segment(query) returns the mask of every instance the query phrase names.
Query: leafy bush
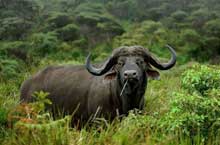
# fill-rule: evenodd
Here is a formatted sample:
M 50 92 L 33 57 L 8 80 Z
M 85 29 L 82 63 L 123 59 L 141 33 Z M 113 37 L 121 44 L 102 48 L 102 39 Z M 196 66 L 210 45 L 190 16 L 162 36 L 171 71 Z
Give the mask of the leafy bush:
M 0 56 L 8 58 L 8 57 L 11 58 L 18 58 L 24 61 L 28 61 L 27 60 L 29 56 L 30 44 L 28 42 L 22 41 L 14 41 L 10 42 L 5 42 L 1 43 L 0 52 Z
M 154 32 L 160 28 L 162 27 L 162 23 L 154 21 L 145 21 L 141 23 L 141 26 L 142 28 L 145 32 L 145 34 L 149 33 L 153 33 Z
M 69 127 L 70 118 L 71 117 L 67 116 L 64 118 L 57 120 L 53 120 L 50 114 L 45 111 L 45 109 L 46 105 L 50 105 L 51 104 L 50 100 L 46 98 L 48 95 L 48 93 L 42 92 L 36 92 L 35 95 L 36 102 L 27 104 L 26 103 L 20 104 L 17 107 L 10 111 L 8 115 L 8 122 L 11 128 L 13 128 L 14 132 L 10 135 L 10 139 L 6 139 L 4 144 L 44 144 L 53 145 L 55 144 L 60 145 L 64 145 L 69 144 L 69 140 L 70 136 Z
M 191 93 L 195 92 L 200 94 L 201 95 L 205 95 L 206 93 L 206 91 L 214 89 L 220 89 L 220 71 L 218 67 L 212 66 L 214 67 L 210 67 L 203 65 L 196 65 L 191 69 L 190 69 L 184 73 L 183 72 L 182 84 L 183 88 L 190 92 Z
M 183 29 L 181 32 L 180 37 L 181 35 L 181 39 L 184 43 L 188 43 L 186 42 L 193 44 L 199 43 L 201 38 L 200 37 L 199 35 L 195 30 L 191 29 Z
M 107 33 L 112 37 L 117 35 L 121 35 L 124 31 L 122 27 L 119 23 L 113 21 L 111 22 L 107 22 L 99 23 L 98 22 L 97 27 L 101 32 L 105 33 Z
M 33 50 L 32 50 L 33 52 L 44 56 L 45 55 L 56 51 L 57 50 L 58 42 L 57 36 L 56 36 L 57 34 L 53 32 L 49 32 L 47 33 L 36 33 L 32 35 L 30 39 L 32 46 Z
M 21 71 L 21 67 L 19 63 L 15 60 L 5 59 L 7 60 L 1 60 L 0 58 L 0 81 L 3 80 L 13 79 L 13 78 L 17 77 L 19 72 Z
M 182 91 L 174 93 L 174 95 L 170 103 L 170 109 L 166 115 L 160 121 L 160 127 L 165 128 L 169 131 L 178 131 L 188 136 L 192 137 L 199 134 L 204 137 L 206 142 L 211 138 L 217 141 L 216 144 L 220 144 L 218 139 L 220 136 L 219 132 L 220 128 L 220 80 L 220 71 L 214 66 L 210 67 L 203 65 L 197 65 L 183 73 L 182 82 L 182 87 L 183 87 Z

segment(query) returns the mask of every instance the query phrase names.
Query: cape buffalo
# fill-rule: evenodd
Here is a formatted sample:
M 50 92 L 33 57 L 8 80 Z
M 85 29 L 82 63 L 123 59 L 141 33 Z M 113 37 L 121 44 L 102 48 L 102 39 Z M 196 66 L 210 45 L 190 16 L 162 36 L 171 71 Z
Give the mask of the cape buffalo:
M 21 101 L 29 102 L 33 100 L 32 94 L 36 91 L 41 91 L 49 92 L 49 99 L 52 101 L 53 107 L 55 106 L 68 114 L 74 114 L 74 119 L 87 120 L 92 116 L 97 117 L 113 118 L 119 115 L 126 114 L 130 110 L 136 108 L 142 110 L 144 106 L 144 95 L 148 78 L 152 78 L 156 79 L 159 78 L 159 72 L 153 69 L 152 66 L 161 70 L 166 70 L 172 68 L 176 62 L 176 54 L 171 46 L 167 45 L 167 48 L 171 51 L 172 56 L 168 63 L 161 63 L 145 48 L 141 46 L 125 46 L 115 49 L 110 57 L 101 65 L 92 66 L 90 62 L 90 55 L 87 56 L 85 67 L 84 65 L 74 66 L 50 66 L 39 72 L 24 82 L 21 88 Z

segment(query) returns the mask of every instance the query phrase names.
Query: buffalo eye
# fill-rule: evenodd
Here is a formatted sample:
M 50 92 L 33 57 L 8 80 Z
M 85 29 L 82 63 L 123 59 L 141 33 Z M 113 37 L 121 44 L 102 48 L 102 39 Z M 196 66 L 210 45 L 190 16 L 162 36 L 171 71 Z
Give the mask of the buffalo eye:
M 144 61 L 142 60 L 137 60 L 136 63 L 138 65 L 143 65 L 144 63 Z
M 121 61 L 117 63 L 119 67 L 120 66 L 123 66 L 124 64 L 125 63 Z

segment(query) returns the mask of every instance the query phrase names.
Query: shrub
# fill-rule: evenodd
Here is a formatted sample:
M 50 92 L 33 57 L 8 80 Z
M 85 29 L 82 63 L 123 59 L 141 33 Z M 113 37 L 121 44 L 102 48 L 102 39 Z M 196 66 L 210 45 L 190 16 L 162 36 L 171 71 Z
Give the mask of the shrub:
M 29 56 L 30 44 L 24 41 L 14 41 L 12 42 L 5 42 L 1 44 L 0 51 L 0 55 L 3 56 L 13 58 L 15 57 L 24 60 L 22 61 L 26 61 L 27 60 Z
M 30 39 L 32 46 L 32 50 L 33 52 L 44 56 L 45 55 L 56 51 L 57 50 L 58 42 L 56 34 L 57 36 L 57 34 L 53 32 L 50 32 L 46 33 L 36 33 L 32 35 Z
M 193 68 L 183 73 L 182 83 L 182 87 L 191 93 L 193 93 L 195 92 L 201 95 L 205 95 L 206 93 L 206 91 L 214 89 L 220 89 L 220 73 L 219 68 L 215 67 L 216 66 L 210 67 L 203 65 L 195 65 Z
M 5 61 L 5 59 L 3 60 L 0 59 L 0 81 L 4 80 L 5 81 L 9 79 L 12 79 L 18 76 L 18 73 L 22 70 L 19 68 L 21 68 L 19 63 L 15 60 L 6 59 Z
M 51 145 L 55 144 L 64 145 L 69 144 L 70 135 L 69 128 L 70 117 L 68 115 L 64 118 L 57 120 L 53 120 L 50 114 L 45 111 L 45 109 L 46 105 L 50 105 L 51 103 L 49 99 L 47 99 L 48 93 L 42 92 L 37 92 L 36 91 L 35 96 L 36 101 L 34 103 L 24 104 L 26 103 L 20 104 L 15 108 L 11 110 L 8 116 L 8 121 L 10 126 L 14 131 L 10 138 L 5 140 L 4 144 L 43 144 L 41 145 L 46 144 Z
M 159 29 L 160 28 L 162 28 L 162 23 L 154 21 L 145 21 L 141 23 L 141 28 L 145 31 L 146 35 L 148 33 L 152 33 Z
M 121 25 L 118 23 L 114 21 L 110 22 L 106 22 L 100 23 L 97 24 L 97 27 L 101 32 L 108 33 L 110 38 L 111 37 L 118 35 L 121 35 L 124 31 Z
M 182 87 L 183 87 L 182 91 L 174 93 L 173 97 L 170 103 L 170 109 L 165 115 L 159 122 L 161 128 L 166 128 L 167 131 L 178 131 L 182 134 L 193 138 L 194 136 L 199 135 L 204 138 L 206 142 L 211 138 L 215 140 L 219 142 L 220 133 L 219 135 L 220 125 L 220 71 L 218 71 L 217 67 L 213 66 L 208 67 L 204 65 L 196 65 L 191 68 L 183 73 L 182 80 Z
M 189 43 L 194 44 L 199 43 L 201 38 L 200 37 L 200 36 L 195 30 L 191 29 L 183 29 L 180 34 L 181 40 L 186 43 Z

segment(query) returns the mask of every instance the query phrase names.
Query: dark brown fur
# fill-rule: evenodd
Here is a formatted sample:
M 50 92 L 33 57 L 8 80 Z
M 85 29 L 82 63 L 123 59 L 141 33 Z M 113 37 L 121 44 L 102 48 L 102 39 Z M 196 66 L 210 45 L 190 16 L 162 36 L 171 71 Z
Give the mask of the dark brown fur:
M 75 118 L 85 120 L 89 119 L 90 116 L 96 114 L 98 118 L 98 116 L 102 114 L 101 112 L 108 112 L 106 115 L 108 116 L 112 114 L 116 115 L 117 111 L 120 107 L 119 101 L 114 91 L 116 80 L 105 80 L 103 75 L 99 77 L 91 75 L 83 66 L 51 66 L 39 72 L 24 82 L 21 88 L 21 101 L 29 102 L 33 100 L 32 94 L 36 91 L 41 91 L 50 92 L 49 97 L 53 103 L 54 107 L 59 108 L 62 113 L 62 111 L 67 114 L 71 114 L 76 111 L 75 115 L 74 113 Z M 99 108 L 99 110 L 96 109 Z

